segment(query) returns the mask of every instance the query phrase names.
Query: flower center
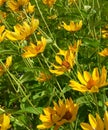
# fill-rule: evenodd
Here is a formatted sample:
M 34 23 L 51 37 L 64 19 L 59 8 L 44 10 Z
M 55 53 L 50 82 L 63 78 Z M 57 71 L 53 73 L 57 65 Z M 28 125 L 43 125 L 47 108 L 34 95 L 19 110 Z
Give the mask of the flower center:
M 72 115 L 68 110 L 63 117 L 63 119 L 70 120 L 72 117 Z
M 70 68 L 70 64 L 66 61 L 63 61 L 62 64 L 64 66 L 68 69 Z

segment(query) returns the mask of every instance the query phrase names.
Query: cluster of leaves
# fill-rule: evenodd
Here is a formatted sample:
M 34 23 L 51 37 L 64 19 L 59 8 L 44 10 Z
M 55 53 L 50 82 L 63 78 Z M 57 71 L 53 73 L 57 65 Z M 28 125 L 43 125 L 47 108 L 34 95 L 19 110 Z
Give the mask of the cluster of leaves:
M 10 129 L 19 130 L 35 130 L 37 125 L 40 124 L 39 116 L 42 112 L 43 108 L 50 106 L 53 106 L 53 101 L 57 102 L 60 99 L 71 98 L 78 103 L 80 107 L 77 115 L 77 119 L 74 125 L 74 129 L 81 130 L 80 123 L 88 120 L 88 114 L 90 113 L 95 114 L 97 111 L 102 117 L 106 108 L 104 104 L 108 99 L 107 94 L 107 87 L 100 89 L 99 93 L 95 93 L 94 95 L 87 93 L 83 93 L 75 91 L 69 86 L 69 81 L 72 79 L 77 80 L 77 71 L 83 72 L 84 70 L 92 72 L 94 67 L 98 67 L 99 72 L 104 65 L 107 71 L 108 67 L 107 57 L 101 57 L 98 53 L 105 48 L 108 47 L 108 40 L 103 38 L 102 37 L 101 29 L 103 29 L 108 23 L 108 1 L 104 0 L 104 2 L 100 0 L 72 0 L 76 2 L 69 3 L 69 0 L 56 0 L 55 4 L 51 6 L 44 4 L 42 0 L 31 0 L 31 5 L 34 5 L 34 9 L 32 13 L 30 12 L 26 12 L 26 7 L 22 7 L 20 10 L 14 11 L 8 6 L 8 2 L 4 1 L 3 5 L 0 5 L 0 26 L 4 25 L 6 33 L 10 30 L 13 31 L 13 27 L 17 24 L 21 24 L 22 26 L 23 21 L 28 21 L 29 24 L 32 18 L 39 19 L 39 25 L 32 35 L 22 40 L 11 40 L 7 37 L 3 39 L 0 44 L 0 106 L 0 113 L 5 112 L 11 114 L 11 123 L 12 125 Z M 59 49 L 66 50 L 68 49 L 69 45 L 73 45 L 75 41 L 79 40 L 83 41 L 82 42 L 77 53 L 76 62 L 73 68 L 62 75 L 57 76 L 49 71 L 52 67 L 52 63 L 55 63 L 55 56 L 59 51 Z M 45 48 L 43 52 L 33 57 L 25 58 L 21 55 L 24 53 L 24 47 L 28 45 L 31 42 L 36 43 L 42 36 L 46 39 L 47 43 Z M 68 24 L 71 22 L 69 21 L 79 22 L 81 19 L 83 24 L 81 29 L 75 32 L 70 32 L 64 29 L 62 23 L 64 22 Z M 8 69 L 5 66 L 6 59 L 8 56 L 12 56 L 12 62 Z M 39 76 L 43 72 L 48 75 L 46 79 L 38 80 Z M 67 124 L 60 128 L 60 130 L 66 129 L 70 129 L 70 126 Z M 6 17 L 2 17 L 2 12 L 6 12 Z M 1 74 L 3 66 L 6 70 Z

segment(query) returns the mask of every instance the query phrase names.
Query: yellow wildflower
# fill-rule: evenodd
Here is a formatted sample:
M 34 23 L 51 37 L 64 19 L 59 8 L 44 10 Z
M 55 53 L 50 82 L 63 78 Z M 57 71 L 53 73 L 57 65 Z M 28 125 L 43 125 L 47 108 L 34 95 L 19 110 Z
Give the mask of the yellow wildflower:
M 70 84 L 69 85 L 75 90 L 82 92 L 89 92 L 93 93 L 94 92 L 98 92 L 99 90 L 99 88 L 103 87 L 107 85 L 108 85 L 108 82 L 106 82 L 107 75 L 107 71 L 104 66 L 102 69 L 101 74 L 100 76 L 99 74 L 97 66 L 96 68 L 94 68 L 92 75 L 88 72 L 86 71 L 84 71 L 83 76 L 79 71 L 77 75 L 79 82 L 80 80 L 80 83 L 76 81 L 72 80 L 70 80 Z
M 0 28 L 0 41 L 1 43 L 4 39 L 6 34 L 5 30 L 5 26 L 3 24 Z
M 21 8 L 29 3 L 29 0 L 8 0 L 7 3 L 7 5 L 11 10 L 16 12 L 20 10 L 21 9 L 23 9 Z
M 104 57 L 108 56 L 108 48 L 105 48 L 103 51 L 99 52 L 99 56 L 100 55 Z
M 54 107 L 52 108 L 50 107 L 44 108 L 44 111 L 45 115 L 41 114 L 40 116 L 40 120 L 41 120 L 43 124 L 37 126 L 38 129 L 46 129 L 51 127 L 54 126 L 54 130 L 56 130 L 62 125 L 65 123 L 71 123 L 71 122 L 76 120 L 76 116 L 78 111 L 78 105 L 73 103 L 72 99 L 70 98 L 71 99 L 66 99 L 65 103 L 61 100 L 59 98 L 58 104 L 54 102 Z
M 82 123 L 80 124 L 82 129 L 85 130 L 108 130 L 108 113 L 107 110 L 104 114 L 104 119 L 102 120 L 100 116 L 96 113 L 96 118 L 91 114 L 88 115 L 90 124 L 86 123 Z
M 58 64 L 60 65 L 58 65 L 52 64 L 55 69 L 54 70 L 50 69 L 49 71 L 52 73 L 55 73 L 57 75 L 61 75 L 65 73 L 63 72 L 69 71 L 72 67 L 73 69 L 74 63 L 75 65 L 75 60 L 79 45 L 81 44 L 81 41 L 79 40 L 76 42 L 75 42 L 73 46 L 71 45 L 70 45 L 68 50 L 60 50 L 58 54 L 57 52 L 57 56 L 56 54 L 55 59 L 57 63 Z M 65 58 L 63 60 L 59 57 L 62 56 Z
M 30 43 L 30 46 L 28 46 L 24 47 L 25 52 L 22 54 L 22 57 L 25 58 L 34 57 L 38 55 L 36 54 L 42 53 L 44 50 L 46 46 L 46 39 L 42 37 L 41 36 L 41 41 L 37 41 L 37 45 L 36 45 L 32 43 Z
M 55 5 L 56 0 L 43 0 L 43 2 L 44 4 L 49 6 L 50 8 L 54 3 Z
M 10 115 L 2 114 L 0 116 L 0 130 L 6 130 L 10 128 L 11 127 L 10 122 Z
M 49 74 L 47 74 L 43 72 L 41 72 L 39 76 L 38 78 L 37 76 L 36 80 L 39 82 L 44 82 L 49 80 L 50 78 L 51 80 L 51 75 Z
M 71 32 L 75 32 L 81 29 L 82 27 L 82 20 L 80 20 L 79 23 L 75 23 L 74 21 L 70 21 L 70 24 L 68 25 L 64 22 L 63 21 L 63 25 L 61 25 L 64 29 Z
M 11 66 L 12 62 L 12 56 L 8 56 L 6 59 L 6 61 L 3 67 L 3 65 L 0 65 L 0 76 L 2 76 L 6 70 L 7 69 Z M 4 68 L 4 66 L 5 66 L 5 67 Z
M 30 36 L 30 35 L 34 33 L 34 32 L 37 28 L 39 24 L 39 20 L 37 19 L 32 18 L 31 21 L 31 22 L 29 25 L 28 22 L 24 21 L 23 24 L 23 25 L 18 24 L 14 26 L 14 28 L 15 32 L 14 32 L 7 30 L 6 33 L 6 37 L 10 40 L 14 41 L 19 40 L 24 40 Z

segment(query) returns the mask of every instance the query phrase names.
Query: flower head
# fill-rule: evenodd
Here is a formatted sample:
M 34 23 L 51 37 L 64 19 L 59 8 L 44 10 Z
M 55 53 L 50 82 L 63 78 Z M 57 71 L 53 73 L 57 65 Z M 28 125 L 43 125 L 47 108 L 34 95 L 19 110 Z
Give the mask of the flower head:
M 108 56 L 108 48 L 106 48 L 100 52 L 99 51 L 99 55 L 104 57 Z
M 43 2 L 44 4 L 49 6 L 50 8 L 54 3 L 55 5 L 56 0 L 43 0 Z
M 70 45 L 68 50 L 62 50 L 60 49 L 59 53 L 57 53 L 56 57 L 55 55 L 55 59 L 57 63 L 58 64 L 60 65 L 58 65 L 52 64 L 55 69 L 54 70 L 50 69 L 51 74 L 52 73 L 56 73 L 54 74 L 59 75 L 65 74 L 63 73 L 71 69 L 71 67 L 72 69 L 75 63 L 75 60 L 79 45 L 81 44 L 81 41 L 79 40 L 76 42 L 75 42 L 73 46 L 71 45 Z M 62 58 L 59 57 L 63 56 L 64 57 L 63 61 Z
M 75 23 L 74 21 L 70 21 L 70 24 L 68 26 L 64 21 L 62 27 L 66 30 L 71 32 L 75 32 L 81 29 L 82 27 L 82 20 L 80 20 L 79 23 Z
M 21 8 L 29 3 L 29 0 L 8 0 L 7 3 L 7 5 L 11 10 L 16 12 L 20 10 Z
M 94 68 L 92 75 L 88 72 L 86 71 L 84 71 L 83 76 L 79 71 L 77 75 L 79 82 L 80 80 L 80 83 L 76 81 L 72 80 L 70 80 L 70 84 L 69 85 L 75 90 L 82 92 L 89 92 L 94 93 L 92 92 L 97 92 L 100 90 L 98 89 L 104 86 L 108 85 L 108 82 L 106 82 L 107 74 L 107 72 L 104 66 L 102 69 L 101 75 L 99 75 L 99 73 L 98 68 Z
M 7 69 L 11 66 L 12 62 L 12 56 L 8 56 L 6 59 L 6 61 L 3 67 L 3 65 L 0 65 L 0 76 L 2 76 L 6 70 Z
M 24 21 L 23 24 L 23 25 L 18 24 L 14 26 L 14 28 L 15 32 L 14 32 L 7 30 L 6 33 L 6 37 L 10 40 L 14 41 L 19 40 L 24 40 L 30 36 L 30 35 L 34 33 L 34 32 L 37 28 L 39 24 L 39 20 L 37 19 L 32 18 L 31 21 L 31 22 L 29 25 L 28 22 Z
M 10 128 L 11 127 L 10 122 L 10 115 L 2 114 L 0 116 L 0 130 L 6 130 Z
M 37 45 L 36 45 L 32 43 L 29 44 L 31 45 L 24 47 L 24 51 L 25 51 L 22 55 L 22 57 L 26 58 L 33 57 L 37 56 L 37 54 L 42 53 L 44 50 L 46 46 L 46 39 L 42 37 L 41 36 L 41 41 L 37 41 Z
M 85 130 L 108 130 L 108 114 L 107 110 L 104 114 L 104 119 L 102 120 L 100 116 L 97 114 L 96 113 L 96 118 L 91 114 L 88 115 L 89 119 L 89 123 L 91 124 L 86 123 L 82 123 L 80 124 L 82 129 Z
M 56 130 L 62 125 L 65 123 L 72 123 L 70 122 L 75 121 L 78 110 L 78 105 L 73 103 L 72 99 L 70 98 L 71 99 L 66 99 L 65 103 L 61 100 L 59 98 L 58 104 L 54 102 L 54 106 L 53 108 L 49 107 L 45 108 L 44 111 L 44 116 L 42 113 L 40 116 L 40 120 L 44 123 L 42 124 L 37 126 L 37 128 L 42 129 L 46 129 L 52 127 L 53 125 L 55 126 L 54 130 Z

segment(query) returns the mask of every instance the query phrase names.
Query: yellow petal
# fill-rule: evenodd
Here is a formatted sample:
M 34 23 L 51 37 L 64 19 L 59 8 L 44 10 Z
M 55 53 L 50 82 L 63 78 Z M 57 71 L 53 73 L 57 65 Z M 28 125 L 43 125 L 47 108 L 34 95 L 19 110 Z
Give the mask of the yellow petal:
M 81 92 L 85 92 L 89 90 L 85 87 L 87 86 L 82 85 L 79 83 L 73 80 L 70 80 L 70 82 L 69 86 L 73 87 L 71 88 L 73 89 Z
M 94 68 L 92 75 L 92 77 L 94 81 L 98 81 L 99 79 L 99 75 L 98 68 Z
M 57 74 L 55 75 L 60 75 L 64 74 L 64 71 L 54 70 L 50 70 L 52 69 L 48 70 L 52 73 Z
M 57 63 L 60 63 L 58 64 L 62 65 L 62 59 L 58 56 L 56 54 L 55 58 Z
M 5 66 L 7 67 L 5 68 L 9 68 L 9 67 L 12 63 L 12 56 L 8 56 L 6 60 Z
M 87 123 L 81 123 L 80 125 L 83 130 L 93 130 L 93 128 Z
M 10 115 L 8 115 L 4 114 L 3 117 L 3 121 L 1 130 L 8 130 L 6 129 L 10 128 Z
M 102 120 L 98 114 L 96 114 L 96 118 L 97 122 L 96 130 L 104 130 L 104 124 Z M 108 123 L 108 122 L 107 121 L 107 123 Z M 107 130 L 107 129 L 106 128 L 106 130 Z
M 89 72 L 85 71 L 84 72 L 84 78 L 87 83 L 91 78 L 91 76 Z
M 89 121 L 93 129 L 97 129 L 96 128 L 97 123 L 95 118 L 94 118 L 92 114 L 88 114 L 90 115 L 87 117 L 89 117 Z
M 81 84 L 87 85 L 85 84 L 87 84 L 84 78 L 83 77 L 79 71 L 78 74 L 78 78 Z
M 105 66 L 103 66 L 100 79 L 100 88 L 102 84 L 103 86 L 106 82 L 107 74 L 107 69 L 106 71 Z
M 106 130 L 108 130 L 108 112 L 106 111 L 104 115 L 104 122 Z

